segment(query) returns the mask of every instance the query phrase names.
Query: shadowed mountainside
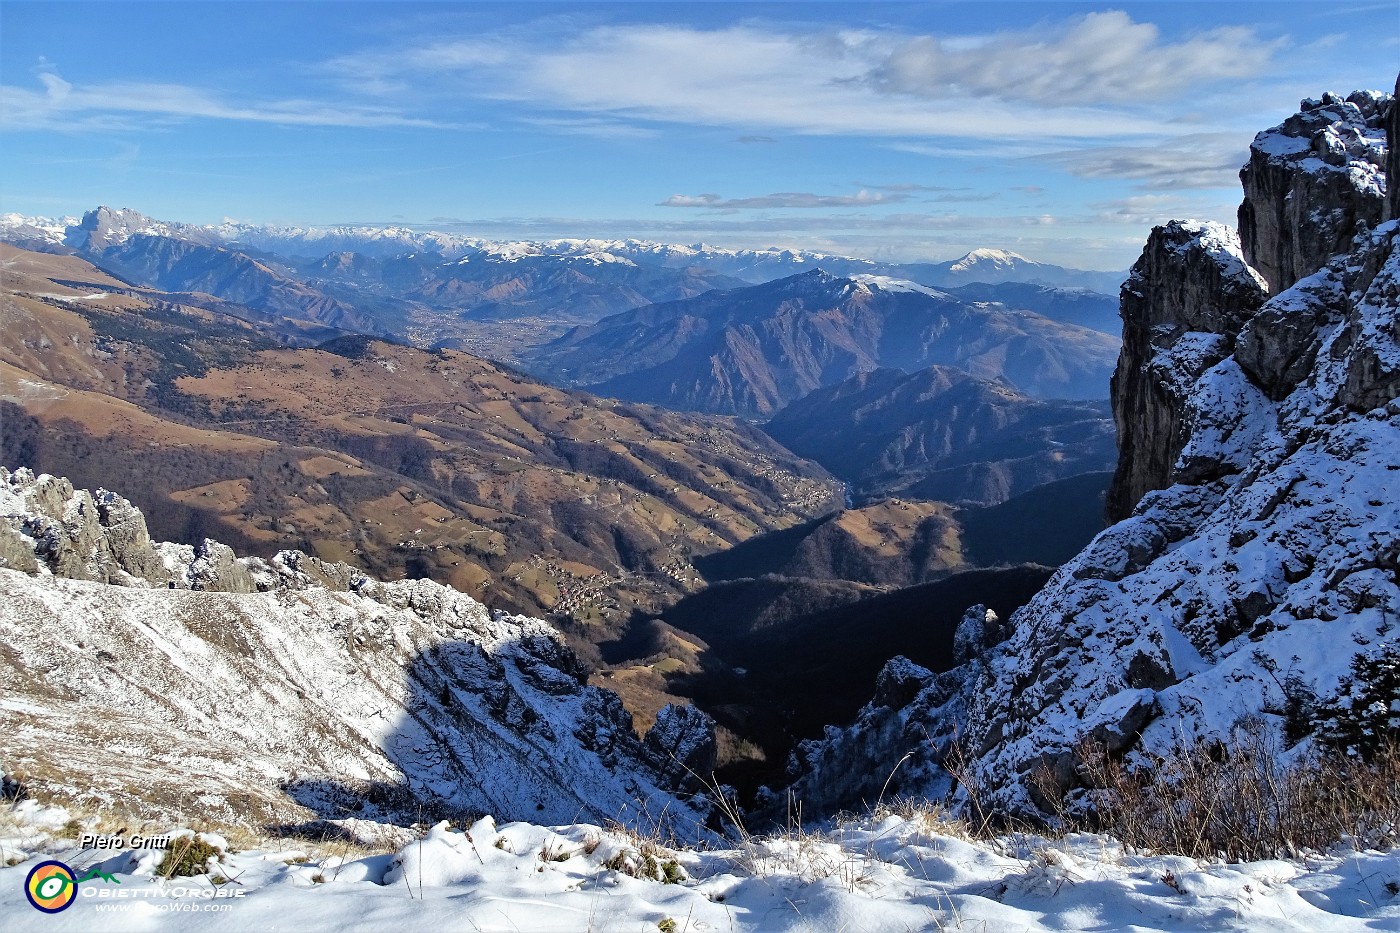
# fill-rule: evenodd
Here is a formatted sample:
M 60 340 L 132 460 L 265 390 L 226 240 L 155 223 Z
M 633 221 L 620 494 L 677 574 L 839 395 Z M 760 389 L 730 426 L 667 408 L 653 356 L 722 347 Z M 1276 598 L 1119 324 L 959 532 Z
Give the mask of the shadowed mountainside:
M 1116 459 L 1114 428 L 1107 401 L 1045 401 L 1032 398 L 1001 382 L 984 381 L 956 368 L 936 366 L 909 373 L 881 368 L 817 390 L 783 408 L 763 429 L 790 450 L 818 462 L 851 485 L 858 501 L 893 495 L 980 505 L 996 504 L 1044 483 L 1081 473 L 1111 469 Z

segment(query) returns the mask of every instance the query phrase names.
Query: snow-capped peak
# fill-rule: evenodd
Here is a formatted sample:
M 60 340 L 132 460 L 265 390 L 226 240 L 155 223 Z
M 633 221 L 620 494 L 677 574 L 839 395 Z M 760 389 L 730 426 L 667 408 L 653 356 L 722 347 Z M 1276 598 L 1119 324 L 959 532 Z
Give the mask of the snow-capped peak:
M 915 292 L 939 298 L 951 298 L 946 293 L 933 288 L 910 281 L 891 277 L 871 274 L 857 274 L 850 277 L 852 281 L 859 283 L 869 289 L 876 289 L 887 292 Z
M 1033 263 L 1025 257 L 1011 251 L 987 248 L 979 248 L 971 251 L 953 263 L 949 270 L 953 272 L 963 272 L 990 267 L 997 268 L 1012 268 L 1018 264 Z

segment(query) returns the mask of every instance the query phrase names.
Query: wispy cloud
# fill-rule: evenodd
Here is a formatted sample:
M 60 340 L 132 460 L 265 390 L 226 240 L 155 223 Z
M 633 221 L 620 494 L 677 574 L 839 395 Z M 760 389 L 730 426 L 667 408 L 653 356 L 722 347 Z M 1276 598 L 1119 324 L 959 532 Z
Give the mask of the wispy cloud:
M 517 122 L 525 125 L 570 135 L 580 135 L 606 139 L 635 139 L 657 136 L 657 130 L 614 119 L 595 117 L 520 117 Z
M 1248 157 L 1249 135 L 1199 134 L 1174 138 L 1146 146 L 1092 146 L 1043 154 L 1040 159 L 1077 176 L 1089 178 L 1116 178 L 1132 180 L 1141 190 L 1160 190 L 1237 188 L 1239 170 Z
M 863 184 L 859 187 L 878 190 L 903 193 L 922 192 L 948 192 L 967 189 L 954 188 L 946 186 L 915 183 L 895 183 L 893 184 Z
M 909 200 L 909 194 L 898 192 L 887 194 L 862 190 L 853 195 L 822 195 L 806 192 L 780 192 L 762 196 L 739 198 L 725 198 L 711 192 L 694 195 L 675 194 L 658 203 L 660 207 L 704 208 L 725 210 L 764 209 L 860 207 L 897 203 Z
M 1170 97 L 1187 89 L 1216 82 L 1256 77 L 1264 71 L 1284 42 L 1261 40 L 1253 30 L 1239 27 L 1214 28 L 1177 42 L 1165 42 L 1155 24 L 1135 22 L 1125 11 L 1092 12 L 1057 25 L 1026 31 L 951 39 L 923 35 L 899 44 L 868 77 L 874 86 L 886 92 L 932 98 L 951 95 L 1023 101 L 1055 109 L 1106 102 L 1130 104 Z
M 12 130 L 38 129 L 68 131 L 139 128 L 149 126 L 151 118 L 170 121 L 208 119 L 293 125 L 373 128 L 396 127 L 440 127 L 445 125 L 433 120 L 409 116 L 392 107 L 367 107 L 301 99 L 261 101 L 231 101 L 195 87 L 179 84 L 127 82 L 81 85 L 70 83 L 53 70 L 43 70 L 36 76 L 41 89 L 0 84 L 0 125 Z
M 1164 194 L 1145 194 L 1089 204 L 1097 212 L 1093 218 L 1103 223 L 1128 225 L 1137 228 L 1150 227 L 1175 219 L 1214 220 L 1230 224 L 1234 222 L 1237 200 L 1213 200 L 1201 197 L 1189 198 Z
M 774 132 L 905 137 L 909 140 L 963 138 L 974 128 L 985 145 L 1007 140 L 1101 139 L 1127 135 L 1161 137 L 1164 117 L 1142 105 L 1235 78 L 1256 77 L 1270 66 L 1278 46 L 1244 29 L 1218 29 L 1174 43 L 1163 40 L 1154 25 L 1135 22 L 1122 12 L 1083 16 L 1040 31 L 954 38 L 871 30 L 808 29 L 747 23 L 713 30 L 680 25 L 612 25 L 538 37 L 523 32 L 433 41 L 339 57 L 322 65 L 322 72 L 369 93 L 466 94 L 615 119 L 742 127 L 746 143 L 771 139 Z

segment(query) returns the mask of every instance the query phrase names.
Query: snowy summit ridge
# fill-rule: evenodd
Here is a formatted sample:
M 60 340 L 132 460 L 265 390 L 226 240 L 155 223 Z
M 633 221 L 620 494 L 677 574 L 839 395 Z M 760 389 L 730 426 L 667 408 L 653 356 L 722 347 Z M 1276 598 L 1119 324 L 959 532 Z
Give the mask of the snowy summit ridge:
M 76 490 L 65 479 L 0 468 L 0 638 L 8 648 L 0 660 L 0 729 L 7 735 L 5 770 L 47 797 L 151 818 L 190 819 L 197 813 L 226 825 L 364 818 L 411 822 L 421 813 L 483 813 L 553 822 L 612 819 L 647 830 L 660 823 L 683 838 L 703 836 L 704 805 L 680 792 L 687 779 L 678 759 L 700 772 L 714 746 L 710 721 L 692 709 L 664 708 L 647 744 L 637 739 L 616 695 L 584 684 L 580 665 L 552 628 L 539 620 L 490 612 L 466 595 L 427 580 L 379 582 L 346 565 L 287 550 L 268 560 L 236 557 L 229 547 L 207 539 L 195 546 L 151 542 L 141 513 L 114 492 Z

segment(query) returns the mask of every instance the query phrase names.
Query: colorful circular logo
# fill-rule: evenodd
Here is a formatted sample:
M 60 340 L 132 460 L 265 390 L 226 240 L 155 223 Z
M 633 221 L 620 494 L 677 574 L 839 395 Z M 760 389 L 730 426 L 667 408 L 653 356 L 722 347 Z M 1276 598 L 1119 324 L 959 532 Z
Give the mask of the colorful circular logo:
M 76 898 L 77 883 L 72 869 L 64 863 L 57 861 L 46 861 L 37 865 L 28 873 L 25 886 L 26 896 L 33 907 L 40 911 L 48 913 L 57 913 L 69 907 Z

